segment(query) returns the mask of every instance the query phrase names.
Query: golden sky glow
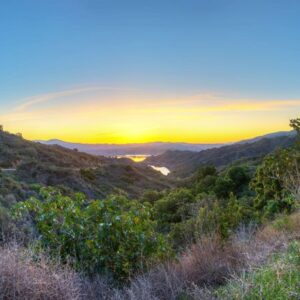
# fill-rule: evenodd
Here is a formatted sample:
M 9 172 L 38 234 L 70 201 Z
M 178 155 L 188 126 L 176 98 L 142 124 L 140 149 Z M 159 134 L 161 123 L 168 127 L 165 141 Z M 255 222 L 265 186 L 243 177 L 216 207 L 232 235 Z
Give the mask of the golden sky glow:
M 147 93 L 141 90 L 104 87 L 86 87 L 31 97 L 21 101 L 17 106 L 8 108 L 0 114 L 0 121 L 9 132 L 22 132 L 27 139 L 49 139 L 56 138 L 68 141 L 87 143 L 127 143 L 160 141 L 204 143 L 227 142 L 235 141 L 275 131 L 288 130 L 288 124 L 289 118 L 297 117 L 300 111 L 300 99 L 250 99 L 239 97 L 232 97 L 210 93 L 203 93 L 192 95 L 170 95 L 155 93 Z

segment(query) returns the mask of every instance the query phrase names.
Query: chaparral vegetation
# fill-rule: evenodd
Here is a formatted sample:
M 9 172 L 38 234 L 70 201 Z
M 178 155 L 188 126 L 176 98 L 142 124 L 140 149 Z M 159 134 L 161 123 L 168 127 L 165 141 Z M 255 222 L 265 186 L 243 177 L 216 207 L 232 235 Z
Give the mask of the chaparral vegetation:
M 56 146 L 48 146 L 24 140 L 21 136 L 17 136 L 0 131 L 0 243 L 0 299 L 9 299 L 299 299 L 300 249 L 298 240 L 300 233 L 300 215 L 298 211 L 300 198 L 300 149 L 298 135 L 285 145 L 278 139 L 278 147 L 248 155 L 245 146 L 224 146 L 223 153 L 236 151 L 236 160 L 227 159 L 225 153 L 223 162 L 214 164 L 215 149 L 205 150 L 202 164 L 186 176 L 186 169 L 179 177 L 180 170 L 165 177 L 148 167 L 146 163 L 94 156 Z M 264 147 L 268 141 L 260 142 L 248 145 L 250 149 Z M 291 120 L 291 126 L 299 134 L 299 119 Z

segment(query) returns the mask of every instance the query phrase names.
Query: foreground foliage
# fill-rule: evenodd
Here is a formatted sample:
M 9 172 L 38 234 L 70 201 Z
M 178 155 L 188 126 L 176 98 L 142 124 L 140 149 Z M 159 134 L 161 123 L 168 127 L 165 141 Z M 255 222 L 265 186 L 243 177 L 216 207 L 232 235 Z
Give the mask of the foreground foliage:
M 14 209 L 14 215 L 19 219 L 30 214 L 37 229 L 42 246 L 61 258 L 63 262 L 71 262 L 77 269 L 82 270 L 90 274 L 95 273 L 110 273 L 120 280 L 128 279 L 136 270 L 145 270 L 147 266 L 163 258 L 168 252 L 168 248 L 162 236 L 155 231 L 155 223 L 151 219 L 151 208 L 134 201 L 130 201 L 124 197 L 118 196 L 111 196 L 104 200 L 96 200 L 87 204 L 82 194 L 76 194 L 72 197 L 64 196 L 58 191 L 54 189 L 42 188 L 40 192 L 41 199 L 33 197 L 24 202 L 19 202 Z
M 287 251 L 281 254 L 275 255 L 267 265 L 245 275 L 238 280 L 230 282 L 226 287 L 221 289 L 217 293 L 219 299 L 242 299 L 246 300 L 257 299 L 300 299 L 300 242 L 295 241 L 291 243 Z
M 299 237 L 300 227 L 300 214 L 289 215 L 298 207 L 300 196 L 300 149 L 298 144 L 289 149 L 279 150 L 262 159 L 237 161 L 223 168 L 203 164 L 199 171 L 184 180 L 178 180 L 176 188 L 152 190 L 139 183 L 141 176 L 136 165 L 109 165 L 106 173 L 104 166 L 92 167 L 95 157 L 90 161 L 88 157 L 74 169 L 71 161 L 62 167 L 54 163 L 56 155 L 47 164 L 32 162 L 21 163 L 12 174 L 10 170 L 0 173 L 0 243 L 7 249 L 7 237 L 13 237 L 14 242 L 22 235 L 23 246 L 33 245 L 34 250 L 29 260 L 19 259 L 19 250 L 12 256 L 7 255 L 11 269 L 19 271 L 18 262 L 22 268 L 25 284 L 21 287 L 27 293 L 26 284 L 40 295 L 40 284 L 36 287 L 30 281 L 45 284 L 45 277 L 56 289 L 60 289 L 52 268 L 46 268 L 55 260 L 60 267 L 59 272 L 70 274 L 71 293 L 79 291 L 78 297 L 85 299 L 170 299 L 175 300 L 184 299 L 273 299 L 299 298 L 300 242 L 293 242 L 288 250 L 284 246 Z M 129 200 L 121 185 L 118 193 L 97 201 L 84 189 L 85 194 L 75 193 L 77 184 L 86 183 L 88 187 L 98 186 L 104 177 L 111 184 L 110 174 L 116 171 L 113 176 L 120 177 L 120 168 L 122 177 L 129 189 L 135 182 L 144 195 L 134 200 Z M 27 176 L 28 167 L 33 171 L 31 179 L 47 173 L 46 183 L 38 179 L 40 185 L 20 184 L 16 174 Z M 19 286 L 8 266 L 0 276 L 0 282 L 8 274 L 13 279 L 4 281 L 3 286 L 11 288 L 14 294 Z M 41 272 L 43 265 L 39 257 L 40 252 L 50 259 L 45 264 L 45 273 Z M 22 141 L 13 137 L 14 141 L 19 143 L 18 153 L 23 155 Z M 291 124 L 299 134 L 300 120 Z M 69 176 L 70 172 L 78 179 L 75 185 Z M 60 178 L 65 185 L 61 186 L 55 179 Z M 78 159 L 78 154 L 72 152 L 72 159 Z M 153 188 L 161 185 L 158 178 Z M 56 186 L 44 188 L 43 184 Z M 176 259 L 169 257 L 176 252 Z M 270 254 L 277 253 L 270 261 Z M 39 153 L 46 154 L 42 145 L 42 149 Z M 234 275 L 237 280 L 229 280 Z M 60 153 L 63 149 L 55 149 Z M 227 283 L 226 287 L 218 288 Z M 24 198 L 29 200 L 20 202 Z
M 285 212 L 290 213 L 295 207 L 296 201 L 299 201 L 300 163 L 300 153 L 299 149 L 292 148 L 290 149 L 282 149 L 266 157 L 258 168 L 251 184 L 256 193 L 256 196 L 254 205 L 257 210 L 262 210 L 266 216 L 273 216 L 277 213 Z

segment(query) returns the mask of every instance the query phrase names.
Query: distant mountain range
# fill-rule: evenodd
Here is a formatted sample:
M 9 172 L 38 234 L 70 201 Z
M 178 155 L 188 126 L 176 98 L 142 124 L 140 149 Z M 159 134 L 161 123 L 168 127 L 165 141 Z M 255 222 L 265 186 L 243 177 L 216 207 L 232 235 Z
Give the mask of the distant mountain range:
M 66 189 L 83 192 L 90 198 L 100 198 L 112 193 L 126 193 L 132 198 L 141 196 L 146 189 L 162 190 L 175 186 L 180 182 L 179 178 L 191 177 L 202 165 L 212 165 L 221 168 L 237 161 L 243 161 L 260 159 L 276 149 L 291 146 L 295 140 L 295 133 L 291 132 L 275 133 L 229 145 L 211 144 L 157 143 L 121 145 L 86 145 L 74 143 L 67 143 L 55 140 L 39 143 L 26 140 L 19 136 L 0 130 L 0 192 L 13 193 L 17 199 L 24 199 L 31 195 L 30 184 L 35 183 L 53 186 L 60 186 Z M 109 156 L 127 154 L 155 154 L 148 157 L 144 162 L 136 163 L 126 158 L 119 159 L 97 155 L 93 156 L 82 151 L 98 154 L 101 149 Z M 164 167 L 171 171 L 170 175 L 164 176 L 149 166 Z M 79 151 L 73 151 L 74 147 Z M 3 185 L 4 179 L 7 184 Z M 193 151 L 182 149 L 192 149 Z
M 185 151 L 198 152 L 209 149 L 214 148 L 219 148 L 226 145 L 231 145 L 218 143 L 212 144 L 190 143 L 182 143 L 160 142 L 144 143 L 122 144 L 91 144 L 75 143 L 67 142 L 60 140 L 56 139 L 52 139 L 47 141 L 41 140 L 35 141 L 47 145 L 58 145 L 70 149 L 76 149 L 79 151 L 94 155 L 113 156 L 138 155 L 145 155 L 154 156 L 162 154 L 167 151 Z M 246 140 L 241 141 L 233 144 L 253 143 L 265 138 L 270 138 L 294 136 L 296 132 L 292 131 L 282 131 L 280 132 L 272 133 L 265 135 Z
M 92 144 L 72 143 L 63 141 L 56 139 L 51 140 L 45 141 L 40 140 L 35 142 L 37 142 L 48 145 L 58 145 L 70 149 L 76 149 L 79 151 L 94 155 L 113 156 L 138 155 L 158 155 L 163 153 L 169 150 L 190 151 L 197 152 L 204 150 L 223 146 L 225 144 L 203 144 L 181 143 L 162 142 L 144 143 L 122 144 Z
M 251 143 L 256 142 L 265 138 L 269 138 L 269 139 L 273 138 L 282 137 L 292 137 L 296 136 L 296 132 L 293 130 L 291 131 L 284 131 L 276 132 L 260 136 L 250 139 L 243 140 L 239 142 L 238 143 L 238 144 Z

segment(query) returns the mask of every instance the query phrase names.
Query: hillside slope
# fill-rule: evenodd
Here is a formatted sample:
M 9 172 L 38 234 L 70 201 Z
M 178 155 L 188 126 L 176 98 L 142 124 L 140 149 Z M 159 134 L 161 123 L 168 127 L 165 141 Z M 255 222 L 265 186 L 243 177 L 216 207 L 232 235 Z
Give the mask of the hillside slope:
M 64 167 L 94 167 L 102 164 L 108 161 L 108 159 L 103 157 L 97 157 L 64 148 L 56 145 L 48 146 L 26 140 L 16 135 L 1 131 L 0 134 L 0 168 L 15 168 L 24 163 L 32 161 Z
M 0 132 L 0 169 L 2 169 L 2 178 L 10 176 L 10 181 L 21 182 L 28 184 L 35 183 L 54 186 L 58 185 L 68 189 L 83 192 L 91 198 L 98 197 L 102 197 L 114 192 L 118 193 L 123 192 L 127 193 L 132 197 L 138 196 L 146 189 L 154 189 L 161 190 L 171 186 L 170 182 L 162 175 L 148 166 L 136 164 L 130 160 L 126 159 L 117 159 L 95 156 L 68 149 L 55 145 L 50 146 L 28 141 L 18 136 L 5 132 Z M 15 193 L 16 188 L 11 188 L 5 191 Z M 4 179 L 0 185 L 3 185 Z M 12 187 L 17 184 L 11 184 Z
M 143 163 L 147 164 L 166 167 L 170 170 L 172 175 L 182 177 L 191 175 L 194 172 L 201 166 L 206 165 L 213 165 L 218 168 L 225 166 L 238 160 L 259 158 L 264 156 L 278 148 L 291 146 L 295 140 L 295 136 L 278 136 L 280 137 L 268 138 L 264 138 L 258 141 L 239 144 L 235 144 L 201 151 L 200 152 L 182 151 L 168 151 L 161 155 L 157 156 L 152 156 L 146 159 Z

